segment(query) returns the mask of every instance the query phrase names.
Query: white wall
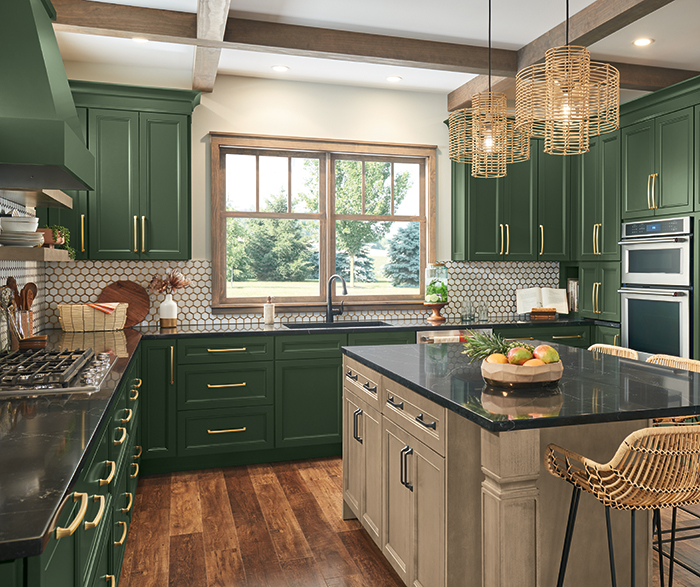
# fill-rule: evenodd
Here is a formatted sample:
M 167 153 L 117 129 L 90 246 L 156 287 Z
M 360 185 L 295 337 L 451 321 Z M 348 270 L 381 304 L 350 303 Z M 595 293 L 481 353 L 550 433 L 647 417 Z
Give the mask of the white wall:
M 448 133 L 443 121 L 447 117 L 446 96 L 442 94 L 415 92 L 219 75 L 213 93 L 202 95 L 201 103 L 193 113 L 192 138 L 192 254 L 194 259 L 210 259 L 210 174 L 208 133 L 212 131 L 272 135 L 432 145 L 437 145 L 437 260 L 448 260 L 450 256 L 450 168 L 448 156 Z M 138 85 L 159 85 L 163 87 L 185 87 L 182 72 L 163 70 L 153 71 L 70 62 L 65 64 L 69 79 L 76 79 Z

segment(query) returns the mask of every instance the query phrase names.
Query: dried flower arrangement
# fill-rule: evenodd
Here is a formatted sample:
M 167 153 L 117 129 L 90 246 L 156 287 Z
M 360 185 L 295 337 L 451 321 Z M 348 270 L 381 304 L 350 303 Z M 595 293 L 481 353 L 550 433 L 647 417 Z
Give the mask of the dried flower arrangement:
M 163 278 L 157 275 L 153 277 L 147 288 L 148 291 L 152 293 L 163 293 L 170 294 L 178 289 L 183 288 L 190 284 L 190 280 L 188 279 L 177 269 L 168 268 Z

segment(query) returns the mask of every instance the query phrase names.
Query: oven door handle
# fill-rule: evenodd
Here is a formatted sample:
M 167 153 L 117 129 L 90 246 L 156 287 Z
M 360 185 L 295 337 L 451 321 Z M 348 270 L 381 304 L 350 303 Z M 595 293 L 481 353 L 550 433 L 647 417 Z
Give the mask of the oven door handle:
M 652 295 L 656 296 L 677 297 L 683 297 L 687 295 L 687 292 L 683 291 L 648 290 L 642 289 L 619 289 L 617 293 L 639 294 Z
M 623 240 L 619 241 L 617 245 L 649 244 L 664 243 L 675 243 L 686 242 L 688 239 L 688 237 L 669 237 L 667 238 L 643 238 Z

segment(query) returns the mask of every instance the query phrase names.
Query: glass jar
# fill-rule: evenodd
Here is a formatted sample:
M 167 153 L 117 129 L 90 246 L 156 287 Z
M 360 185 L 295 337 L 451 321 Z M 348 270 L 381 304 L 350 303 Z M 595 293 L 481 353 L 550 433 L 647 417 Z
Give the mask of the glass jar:
M 448 303 L 448 270 L 444 263 L 434 263 L 428 265 L 425 270 L 425 303 Z

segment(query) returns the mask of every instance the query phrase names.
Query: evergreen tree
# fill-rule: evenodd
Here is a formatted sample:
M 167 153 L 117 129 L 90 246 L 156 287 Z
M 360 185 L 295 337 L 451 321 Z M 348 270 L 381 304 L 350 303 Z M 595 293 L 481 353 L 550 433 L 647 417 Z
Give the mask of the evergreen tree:
M 420 227 L 418 222 L 411 222 L 406 226 L 399 228 L 394 238 L 389 241 L 388 253 L 389 261 L 384 267 L 384 274 L 391 280 L 394 287 L 415 287 L 420 285 Z
M 249 262 L 245 253 L 245 240 L 246 234 L 245 220 L 234 218 L 228 218 L 226 221 L 226 252 L 227 280 L 231 282 L 244 281 L 255 277 L 251 271 Z
M 360 251 L 356 258 L 355 267 L 355 280 L 359 282 L 371 282 L 375 281 L 374 262 L 370 255 L 367 246 Z M 343 277 L 346 281 L 350 281 L 350 264 L 348 255 L 343 251 L 336 251 L 336 267 L 335 272 Z M 313 279 L 319 279 L 319 255 L 318 251 L 313 251 L 310 256 L 309 263 L 312 268 L 310 276 Z

